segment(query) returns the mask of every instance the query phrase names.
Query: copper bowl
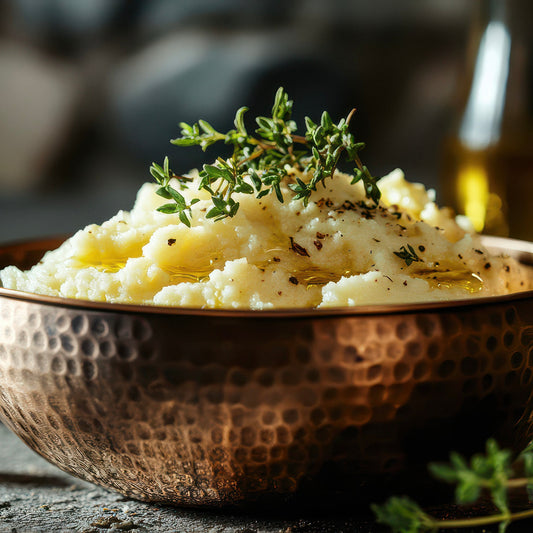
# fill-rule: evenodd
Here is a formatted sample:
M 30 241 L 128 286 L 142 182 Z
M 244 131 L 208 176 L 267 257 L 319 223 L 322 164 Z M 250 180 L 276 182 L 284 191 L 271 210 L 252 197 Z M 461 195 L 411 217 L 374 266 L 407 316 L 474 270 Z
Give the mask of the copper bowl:
M 532 438 L 533 291 L 500 297 L 432 304 L 396 305 L 346 309 L 257 312 L 199 310 L 107 304 L 39 296 L 0 288 L 0 415 L 7 426 L 40 455 L 71 474 L 138 499 L 190 506 L 228 506 L 302 495 L 323 501 L 328 496 L 367 494 L 367 487 L 390 479 L 408 480 L 431 459 L 442 458 L 452 449 L 465 452 L 480 449 L 488 436 L 496 436 L 504 446 L 519 447 Z M 0 250 L 0 267 L 13 263 L 26 268 L 59 242 L 51 240 L 6 246 Z M 533 244 L 487 237 L 485 244 L 533 265 Z

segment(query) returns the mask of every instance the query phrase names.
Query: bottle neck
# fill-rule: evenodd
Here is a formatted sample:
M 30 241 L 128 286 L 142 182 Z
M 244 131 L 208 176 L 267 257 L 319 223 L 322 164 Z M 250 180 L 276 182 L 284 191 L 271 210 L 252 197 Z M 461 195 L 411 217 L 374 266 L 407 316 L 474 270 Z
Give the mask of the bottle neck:
M 528 62 L 531 55 L 531 32 L 526 24 L 533 20 L 532 0 L 484 0 L 478 3 L 478 10 L 471 33 L 475 51 L 470 88 L 465 109 L 459 129 L 460 142 L 466 147 L 472 150 L 485 150 L 499 143 L 507 126 L 524 131 L 524 124 L 530 121 L 531 114 L 528 75 Z
M 531 23 L 533 19 L 533 2 L 530 0 L 477 0 L 473 25 L 477 28 L 477 32 L 472 32 L 479 34 L 479 30 L 483 30 L 491 22 L 500 22 L 505 25 L 516 39 L 531 42 Z

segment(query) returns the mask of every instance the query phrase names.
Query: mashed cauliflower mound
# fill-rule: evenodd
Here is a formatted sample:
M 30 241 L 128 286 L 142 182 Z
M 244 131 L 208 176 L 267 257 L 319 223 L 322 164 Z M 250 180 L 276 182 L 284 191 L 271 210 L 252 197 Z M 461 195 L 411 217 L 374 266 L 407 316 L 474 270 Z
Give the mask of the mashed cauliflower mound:
M 450 210 L 437 208 L 432 195 L 422 185 L 408 183 L 399 169 L 378 181 L 383 198 L 376 209 L 368 208 L 362 184 L 350 185 L 351 177 L 338 172 L 314 193 L 306 207 L 299 201 L 292 201 L 285 183 L 286 202 L 280 203 L 272 193 L 258 201 L 253 195 L 235 195 L 241 206 L 236 216 L 216 222 L 205 217 L 212 205 L 209 194 L 198 190 L 198 174 L 182 193 L 188 199 L 198 196 L 202 200 L 193 206 L 191 229 L 179 222 L 176 214 L 163 214 L 155 209 L 165 201 L 155 194 L 157 184 L 144 184 L 130 213 L 123 211 L 101 225 L 91 225 L 80 231 L 26 273 L 12 266 L 0 272 L 3 287 L 48 295 L 100 301 L 187 307 L 269 309 L 274 308 L 331 307 L 445 300 L 502 294 L 531 288 L 524 268 L 511 258 L 490 256 L 466 221 L 454 219 Z M 409 263 L 394 253 L 410 245 L 419 259 Z

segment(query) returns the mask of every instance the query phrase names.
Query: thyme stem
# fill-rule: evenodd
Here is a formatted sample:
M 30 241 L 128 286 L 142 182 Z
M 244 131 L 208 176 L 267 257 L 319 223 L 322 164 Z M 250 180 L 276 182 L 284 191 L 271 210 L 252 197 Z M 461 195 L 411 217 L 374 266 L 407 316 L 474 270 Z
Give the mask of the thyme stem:
M 504 513 L 486 516 L 475 517 L 462 519 L 433 520 L 432 523 L 435 528 L 447 529 L 482 526 L 504 522 L 510 522 L 533 517 L 533 509 L 529 509 L 523 511 L 511 513 Z

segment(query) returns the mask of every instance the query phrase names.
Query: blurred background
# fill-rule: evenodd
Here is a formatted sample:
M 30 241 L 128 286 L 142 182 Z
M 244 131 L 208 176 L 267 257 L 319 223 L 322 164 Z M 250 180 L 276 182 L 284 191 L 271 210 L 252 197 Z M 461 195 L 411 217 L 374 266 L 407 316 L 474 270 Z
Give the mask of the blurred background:
M 303 128 L 303 116 L 317 117 L 326 108 L 336 120 L 356 107 L 358 111 L 352 124 L 355 135 L 368 144 L 363 159 L 376 176 L 401 166 L 409 179 L 438 189 L 439 201 L 460 202 L 479 218 L 477 225 L 486 230 L 490 209 L 507 208 L 506 190 L 494 190 L 494 182 L 511 180 L 493 175 L 492 149 L 499 144 L 509 108 L 516 116 L 528 118 L 516 133 L 523 144 L 513 174 L 526 169 L 525 188 L 515 193 L 530 206 L 533 187 L 531 138 L 532 64 L 530 32 L 513 26 L 512 20 L 533 22 L 530 0 L 373 0 L 296 0 L 288 3 L 281 0 L 181 0 L 0 0 L 0 241 L 68 233 L 91 222 L 101 222 L 119 210 L 131 208 L 139 185 L 150 180 L 149 165 L 169 154 L 173 170 L 184 172 L 207 161 L 200 150 L 173 147 L 168 140 L 179 135 L 179 122 L 204 118 L 220 130 L 230 129 L 236 109 L 246 104 L 253 115 L 269 112 L 276 87 L 283 85 L 295 101 L 295 118 Z M 533 228 L 532 218 L 514 224 L 525 231 L 510 230 L 506 215 L 496 214 L 496 233 L 527 236 Z M 509 67 L 516 44 L 526 36 L 517 67 Z M 506 90 L 513 79 L 514 91 Z M 500 21 L 503 33 L 494 27 Z

